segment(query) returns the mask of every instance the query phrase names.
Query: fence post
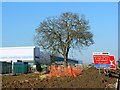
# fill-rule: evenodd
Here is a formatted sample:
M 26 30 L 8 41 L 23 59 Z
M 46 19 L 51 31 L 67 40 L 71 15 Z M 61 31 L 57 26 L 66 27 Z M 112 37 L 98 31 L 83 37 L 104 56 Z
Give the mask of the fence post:
M 99 69 L 99 74 L 101 74 L 100 67 Z

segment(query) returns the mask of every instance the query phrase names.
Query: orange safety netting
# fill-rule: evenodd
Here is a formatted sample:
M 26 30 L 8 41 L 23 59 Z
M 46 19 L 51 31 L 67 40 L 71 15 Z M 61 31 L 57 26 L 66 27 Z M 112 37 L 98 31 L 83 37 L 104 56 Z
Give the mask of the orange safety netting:
M 76 77 L 76 76 L 81 74 L 81 68 L 79 67 L 68 67 L 64 68 L 60 66 L 57 67 L 53 66 L 52 66 L 50 70 L 50 72 L 49 77 L 53 77 L 54 76 L 58 77 L 63 76 L 71 76 Z

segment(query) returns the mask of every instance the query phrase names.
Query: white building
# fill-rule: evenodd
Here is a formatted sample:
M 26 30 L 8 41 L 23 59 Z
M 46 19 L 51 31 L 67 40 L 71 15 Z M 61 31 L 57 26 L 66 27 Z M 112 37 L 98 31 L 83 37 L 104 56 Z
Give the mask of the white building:
M 11 62 L 12 61 L 13 62 L 17 62 L 17 60 L 22 60 L 23 62 L 27 62 L 32 65 L 35 64 L 35 61 L 42 63 L 42 62 L 45 63 L 49 63 L 49 61 L 47 62 L 41 61 L 43 60 L 39 57 L 41 57 L 40 50 L 38 47 L 32 46 L 26 46 L 24 47 L 4 47 L 0 48 L 0 61 L 4 61 Z
M 51 58 L 49 53 L 45 52 L 41 52 L 40 49 L 40 48 L 33 46 L 26 46 L 22 47 L 4 47 L 0 48 L 0 61 L 13 62 L 17 62 L 17 60 L 20 60 L 24 62 L 27 62 L 32 65 L 36 64 L 36 62 L 37 62 L 41 64 L 50 64 L 51 62 Z M 64 58 L 60 57 L 58 57 L 54 59 L 54 62 L 62 62 L 62 63 L 64 62 Z M 68 63 L 78 64 L 78 60 L 68 59 Z

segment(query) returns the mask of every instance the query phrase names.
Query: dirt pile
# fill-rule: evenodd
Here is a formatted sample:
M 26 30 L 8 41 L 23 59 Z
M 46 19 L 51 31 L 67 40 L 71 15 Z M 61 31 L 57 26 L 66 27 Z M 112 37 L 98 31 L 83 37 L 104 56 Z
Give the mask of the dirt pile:
M 2 82 L 3 80 L 2 87 L 5 88 L 114 88 L 115 86 L 115 84 L 117 80 L 115 77 L 110 77 L 106 76 L 103 74 L 99 74 L 99 71 L 93 67 L 88 69 L 85 71 L 81 73 L 83 74 L 76 77 L 70 77 L 72 76 L 66 77 L 56 77 L 48 78 L 48 75 L 44 76 L 46 78 L 41 79 L 41 75 L 38 73 L 27 74 L 16 76 L 6 75 L 8 76 L 3 75 Z

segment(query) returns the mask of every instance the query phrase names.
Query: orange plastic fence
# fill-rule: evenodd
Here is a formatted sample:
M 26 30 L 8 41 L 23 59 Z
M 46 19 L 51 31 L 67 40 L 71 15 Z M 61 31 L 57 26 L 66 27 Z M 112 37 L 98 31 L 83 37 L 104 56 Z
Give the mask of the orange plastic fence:
M 81 74 L 81 68 L 79 67 L 68 67 L 64 68 L 60 66 L 56 67 L 57 66 L 52 66 L 50 70 L 50 72 L 49 77 L 53 77 L 54 76 L 58 77 L 63 76 L 71 76 L 76 77 L 76 76 Z
M 74 71 L 76 75 L 80 75 L 82 71 L 80 67 L 78 66 L 74 67 L 73 66 L 73 71 Z

